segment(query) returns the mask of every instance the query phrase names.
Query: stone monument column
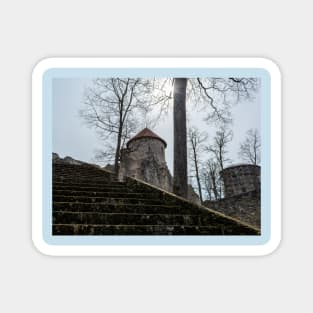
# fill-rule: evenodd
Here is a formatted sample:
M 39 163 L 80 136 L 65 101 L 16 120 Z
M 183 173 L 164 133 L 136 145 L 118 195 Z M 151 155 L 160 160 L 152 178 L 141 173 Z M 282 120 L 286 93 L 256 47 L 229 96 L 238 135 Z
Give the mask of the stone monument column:
M 187 145 L 186 122 L 186 96 L 187 78 L 175 78 L 174 85 L 174 171 L 173 192 L 178 195 L 187 198 L 188 191 L 187 172 Z

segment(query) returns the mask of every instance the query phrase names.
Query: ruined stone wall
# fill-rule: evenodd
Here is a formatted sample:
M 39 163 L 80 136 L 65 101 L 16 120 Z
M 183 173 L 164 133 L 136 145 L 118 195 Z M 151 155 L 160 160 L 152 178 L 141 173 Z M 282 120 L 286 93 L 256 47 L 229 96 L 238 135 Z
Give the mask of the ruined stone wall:
M 157 139 L 151 138 L 142 138 L 131 141 L 128 145 L 128 149 L 122 149 L 119 176 L 119 180 L 123 181 L 126 176 L 142 180 L 170 192 L 173 192 L 173 178 L 168 168 L 165 158 L 165 146 L 163 142 Z M 189 184 L 187 198 L 195 203 L 200 203 L 199 196 L 195 192 L 191 185 Z
M 78 165 L 86 164 L 87 163 L 77 160 L 76 160 L 69 156 L 62 158 L 56 153 L 52 153 L 52 162 L 55 163 L 62 163 Z M 96 166 L 98 165 L 93 165 Z
M 248 164 L 244 164 L 242 165 L 232 166 L 224 169 L 221 173 L 223 179 L 224 185 L 224 196 L 225 198 L 255 190 L 260 190 L 260 167 L 256 165 Z
M 255 190 L 235 195 L 230 197 L 215 201 L 205 201 L 204 205 L 212 209 L 250 224 L 259 228 L 261 227 L 261 210 L 260 195 L 259 191 Z

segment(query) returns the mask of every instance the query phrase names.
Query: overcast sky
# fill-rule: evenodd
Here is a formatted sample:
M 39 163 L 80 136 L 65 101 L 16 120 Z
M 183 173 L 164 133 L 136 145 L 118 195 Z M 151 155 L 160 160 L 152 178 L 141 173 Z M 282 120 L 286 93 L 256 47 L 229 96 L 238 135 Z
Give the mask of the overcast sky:
M 92 85 L 91 80 L 81 79 L 55 79 L 53 82 L 53 152 L 58 153 L 61 157 L 70 156 L 76 159 L 94 163 L 94 154 L 95 150 L 103 148 L 103 143 L 98 138 L 95 130 L 88 128 L 84 123 L 79 116 L 79 111 L 83 106 L 83 96 L 85 88 Z M 246 131 L 252 128 L 257 128 L 260 132 L 261 118 L 261 110 L 260 106 L 261 100 L 258 93 L 252 102 L 242 102 L 232 107 L 233 123 L 231 126 L 234 134 L 232 142 L 229 145 L 229 156 L 232 160 L 232 164 L 243 163 L 238 157 L 240 143 L 244 140 Z M 166 159 L 171 173 L 173 166 L 173 124 L 172 107 L 168 115 L 163 118 L 153 130 L 157 134 L 167 142 Z M 213 138 L 216 130 L 214 125 L 209 126 L 204 120 L 205 112 L 192 109 L 192 111 L 189 110 L 189 125 L 196 126 L 202 131 L 208 131 L 208 145 Z

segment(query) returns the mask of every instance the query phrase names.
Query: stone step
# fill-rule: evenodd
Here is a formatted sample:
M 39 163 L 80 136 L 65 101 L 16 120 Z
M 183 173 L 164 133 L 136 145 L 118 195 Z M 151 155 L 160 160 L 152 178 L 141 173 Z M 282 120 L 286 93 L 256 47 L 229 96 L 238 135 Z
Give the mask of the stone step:
M 52 175 L 55 176 L 76 177 L 74 176 L 91 177 L 100 177 L 114 180 L 116 177 L 115 175 L 106 173 L 106 172 L 100 170 L 94 171 L 64 171 L 52 170 Z
M 101 176 L 111 178 L 117 177 L 113 174 L 111 174 L 101 170 L 83 170 L 78 171 L 70 170 L 57 170 L 53 168 L 52 171 L 53 174 L 62 175 L 82 175 L 93 176 L 91 175 L 97 176 Z
M 90 212 L 113 213 L 119 213 L 154 214 L 180 214 L 197 215 L 202 214 L 206 215 L 207 212 L 202 211 L 191 208 L 174 205 L 148 205 L 128 204 L 126 207 L 124 204 L 120 205 L 113 204 L 93 203 L 81 203 L 59 202 L 53 202 L 53 211 L 83 212 Z
M 54 166 L 52 167 L 52 171 L 53 173 L 62 174 L 75 174 L 79 173 L 84 174 L 99 174 L 99 170 L 95 169 L 87 168 L 80 167 L 79 169 L 77 168 L 59 168 Z M 111 176 L 105 172 L 104 172 L 107 176 Z
M 53 224 L 88 224 L 111 225 L 174 225 L 179 226 L 183 225 L 188 226 L 206 226 L 210 225 L 210 216 L 196 215 L 184 215 L 182 214 L 178 215 L 168 214 L 154 214 L 112 213 L 86 212 L 75 212 L 53 211 Z
M 144 204 L 148 205 L 152 204 L 159 205 L 165 204 L 165 202 L 165 200 L 153 198 L 129 198 L 131 197 L 125 198 L 129 195 L 125 194 L 125 197 L 120 197 L 116 198 L 110 197 L 98 197 L 92 196 L 94 197 L 84 196 L 71 196 L 57 195 L 53 196 L 53 201 L 56 202 L 70 202 L 74 203 L 78 202 L 85 203 L 100 203 L 115 204 L 119 205 L 124 204 L 126 205 L 131 204 Z M 175 203 L 175 199 L 173 199 L 169 201 L 166 201 L 168 203 Z
M 114 175 L 92 166 L 88 165 L 53 164 L 53 235 L 60 235 L 225 235 L 259 235 L 259 231 L 232 219 L 205 208 L 181 199 L 163 191 L 127 177 L 126 182 L 117 182 Z
M 100 225 L 70 224 L 54 224 L 53 227 L 53 235 L 129 235 L 127 236 L 136 235 L 234 235 L 234 233 L 231 229 L 225 229 L 223 225 L 201 226 L 187 226 L 165 225 Z M 244 233 L 244 235 L 254 235 L 247 232 Z
M 152 193 L 156 195 L 155 197 L 164 197 L 165 193 L 161 191 L 157 190 L 149 190 L 142 188 L 138 188 L 134 186 L 128 187 L 125 185 L 121 184 L 117 185 L 103 184 L 72 184 L 69 182 L 67 182 L 63 184 L 58 182 L 59 183 L 53 183 L 53 190 L 60 190 L 77 192 L 82 191 L 99 192 L 108 193 L 106 192 L 112 193 L 110 192 L 119 193 Z
M 58 176 L 56 180 L 56 178 L 51 179 L 55 182 L 60 183 L 64 183 L 75 184 L 96 185 L 94 184 L 116 185 L 120 185 L 122 184 L 116 181 L 113 182 L 109 180 L 105 179 L 91 179 L 93 178 L 88 179 L 71 177 L 72 178 L 62 178 L 62 176 Z
M 74 225 L 66 224 L 53 225 L 53 235 L 255 235 L 255 232 L 251 232 L 251 229 L 233 229 L 229 228 L 225 229 L 224 225 L 205 226 L 201 227 L 197 226 L 182 226 L 160 225 L 130 225 L 90 225 L 78 224 Z
M 74 174 L 68 175 L 56 174 L 52 174 L 52 178 L 56 179 L 69 180 L 88 180 L 86 181 L 94 180 L 98 180 L 110 182 L 119 182 L 115 179 L 110 178 L 102 175 L 72 175 Z
M 100 185 L 93 186 L 85 185 L 86 186 L 75 185 L 75 186 L 67 184 L 59 183 L 53 183 L 53 190 L 57 190 L 72 191 L 77 192 L 81 191 L 94 192 L 128 192 L 128 190 L 126 186 L 120 185 L 120 186 L 100 184 Z
M 53 187 L 60 185 L 67 186 L 69 186 L 73 188 L 78 187 L 104 187 L 115 188 L 126 187 L 126 184 L 122 182 L 107 183 L 95 181 L 80 181 L 72 180 L 74 181 L 68 180 L 53 180 Z
M 156 199 L 160 199 L 160 198 L 159 194 L 155 193 L 135 193 L 127 192 L 127 189 L 123 192 L 116 191 L 106 192 L 93 191 L 83 190 L 76 191 L 70 190 L 54 189 L 53 192 L 53 196 L 80 196 L 95 197 L 116 198 L 135 198 Z
M 53 165 L 51 169 L 55 172 L 62 173 L 74 173 L 78 172 L 83 173 L 94 173 L 99 174 L 100 172 L 105 174 L 108 175 L 114 175 L 114 173 L 110 172 L 107 171 L 100 168 L 88 167 L 80 166 L 79 168 L 78 166 L 70 167 L 63 166 L 61 167 Z
M 97 170 L 102 169 L 99 167 L 91 164 L 85 163 L 86 164 L 82 164 L 76 165 L 78 164 L 62 163 L 53 163 L 53 168 L 58 169 L 68 169 L 83 170 L 88 169 L 93 170 Z

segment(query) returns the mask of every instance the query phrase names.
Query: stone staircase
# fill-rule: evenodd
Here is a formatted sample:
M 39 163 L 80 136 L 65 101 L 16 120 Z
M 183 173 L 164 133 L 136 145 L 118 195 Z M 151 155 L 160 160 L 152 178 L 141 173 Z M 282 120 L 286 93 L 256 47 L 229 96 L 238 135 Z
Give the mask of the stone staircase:
M 85 164 L 81 165 L 53 162 L 53 235 L 260 235 L 259 230 L 236 220 L 204 207 L 199 206 L 179 197 L 143 182 L 128 177 L 125 182 L 117 182 L 113 174 L 93 165 Z

